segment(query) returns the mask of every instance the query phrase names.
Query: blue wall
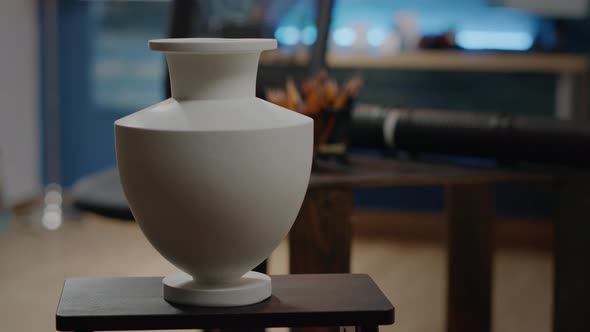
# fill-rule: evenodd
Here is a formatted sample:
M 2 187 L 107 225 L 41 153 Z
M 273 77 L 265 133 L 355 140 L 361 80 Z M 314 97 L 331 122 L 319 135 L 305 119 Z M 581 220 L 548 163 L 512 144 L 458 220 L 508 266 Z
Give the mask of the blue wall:
M 91 48 L 92 38 L 92 28 L 88 23 L 90 19 L 87 3 L 73 0 L 59 2 L 59 65 L 60 93 L 59 98 L 61 142 L 61 171 L 63 184 L 67 186 L 76 179 L 97 170 L 114 164 L 114 153 L 113 122 L 118 116 L 107 114 L 97 114 L 91 102 L 90 85 L 90 62 L 92 58 Z
M 135 24 L 146 28 L 136 30 L 128 26 L 121 27 L 120 35 L 130 31 L 133 37 L 127 39 L 136 43 L 119 45 L 121 52 L 113 54 L 107 49 L 98 44 L 99 37 L 109 36 L 109 31 L 105 31 L 105 26 L 116 26 L 117 22 L 102 23 L 96 11 L 104 7 L 102 2 L 63 0 L 58 2 L 59 28 L 59 77 L 60 153 L 61 181 L 64 186 L 68 186 L 81 177 L 105 168 L 115 166 L 115 158 L 113 122 L 120 117 L 140 109 L 162 99 L 164 92 L 164 61 L 159 54 L 155 60 L 147 48 L 147 39 L 161 37 L 166 31 L 168 18 L 167 3 L 157 3 L 147 6 L 141 3 L 128 3 L 121 6 L 137 6 L 136 16 L 132 15 L 134 8 L 126 8 L 126 19 L 133 24 L 133 18 L 141 22 Z M 156 78 L 151 80 L 133 78 L 133 73 L 142 74 L 141 68 L 133 68 L 133 64 L 145 62 L 146 57 L 160 69 Z M 110 70 L 115 79 L 101 76 L 97 77 L 96 65 L 105 64 L 117 64 L 117 60 L 130 62 Z M 123 96 L 132 96 L 127 103 L 100 103 L 98 97 L 111 94 L 112 98 L 102 98 L 108 101 L 114 100 L 118 96 L 113 93 L 122 91 Z M 146 91 L 143 95 L 131 95 L 137 91 Z M 44 181 L 48 181 L 48 174 L 44 174 Z M 116 79 L 124 76 L 126 81 Z M 160 5 L 160 10 L 153 9 Z M 140 21 L 147 17 L 147 21 Z

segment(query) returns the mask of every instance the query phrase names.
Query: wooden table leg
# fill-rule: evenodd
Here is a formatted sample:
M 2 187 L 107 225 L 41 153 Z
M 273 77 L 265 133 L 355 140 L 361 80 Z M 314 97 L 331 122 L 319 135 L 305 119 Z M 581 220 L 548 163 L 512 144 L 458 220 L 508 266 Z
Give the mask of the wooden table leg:
M 289 234 L 290 250 L 290 273 L 294 274 L 307 273 L 350 273 L 351 227 L 351 219 L 353 206 L 351 189 L 313 189 L 308 191 L 296 221 Z
M 463 185 L 451 185 L 446 188 L 446 211 L 449 225 L 448 244 L 448 286 L 447 331 L 452 332 L 486 332 L 491 330 L 491 299 L 493 240 L 493 222 L 495 218 L 495 190 L 493 184 L 465 184 Z
M 308 190 L 299 214 L 289 234 L 290 252 L 290 273 L 294 274 L 307 273 L 350 273 L 351 227 L 351 219 L 353 206 L 351 189 L 336 189 L 318 188 Z M 338 332 L 338 327 L 331 328 L 292 328 L 291 331 L 298 332 Z
M 554 331 L 563 332 L 588 330 L 588 320 L 590 313 L 590 179 L 565 179 L 557 183 L 555 190 L 556 196 L 555 246 L 554 303 Z

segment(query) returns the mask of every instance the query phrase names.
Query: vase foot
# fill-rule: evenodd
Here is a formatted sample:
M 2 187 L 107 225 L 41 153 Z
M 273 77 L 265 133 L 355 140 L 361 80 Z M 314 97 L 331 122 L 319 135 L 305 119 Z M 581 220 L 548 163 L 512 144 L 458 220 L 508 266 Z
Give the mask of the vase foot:
M 270 277 L 266 274 L 250 271 L 234 282 L 220 285 L 200 284 L 194 280 L 188 273 L 181 272 L 168 276 L 163 279 L 163 295 L 165 300 L 173 303 L 200 306 L 221 307 L 242 306 L 260 302 L 270 297 L 272 290 Z

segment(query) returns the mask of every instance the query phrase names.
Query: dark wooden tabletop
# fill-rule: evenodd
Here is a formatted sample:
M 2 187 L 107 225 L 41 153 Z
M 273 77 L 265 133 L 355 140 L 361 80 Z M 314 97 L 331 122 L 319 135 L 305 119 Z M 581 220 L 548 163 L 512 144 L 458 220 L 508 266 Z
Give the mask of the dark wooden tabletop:
M 393 306 L 369 276 L 364 274 L 313 274 L 308 275 L 283 275 L 272 276 L 273 295 L 269 299 L 254 305 L 223 308 L 181 306 L 168 303 L 162 297 L 162 277 L 92 278 L 66 279 L 56 314 L 56 328 L 60 331 L 132 330 L 268 327 L 345 326 L 375 326 L 392 324 L 394 319 L 394 310 Z
M 433 164 L 421 162 L 405 161 L 390 159 L 352 156 L 349 167 L 334 171 L 313 172 L 310 181 L 310 189 L 329 187 L 369 187 L 415 185 L 440 185 L 473 184 L 505 182 L 550 182 L 554 177 L 546 173 L 512 170 L 491 169 L 440 164 Z

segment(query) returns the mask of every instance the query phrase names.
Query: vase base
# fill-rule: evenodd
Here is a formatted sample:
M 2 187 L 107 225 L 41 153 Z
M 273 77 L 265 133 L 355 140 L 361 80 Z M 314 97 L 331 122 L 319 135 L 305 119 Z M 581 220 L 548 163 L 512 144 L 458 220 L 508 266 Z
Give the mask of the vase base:
M 242 306 L 260 302 L 270 297 L 272 290 L 270 277 L 266 274 L 250 271 L 234 282 L 221 285 L 202 284 L 196 283 L 188 273 L 181 272 L 168 276 L 163 279 L 163 295 L 165 300 L 172 303 L 198 306 L 221 307 Z

